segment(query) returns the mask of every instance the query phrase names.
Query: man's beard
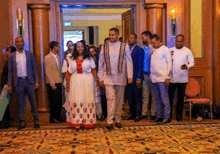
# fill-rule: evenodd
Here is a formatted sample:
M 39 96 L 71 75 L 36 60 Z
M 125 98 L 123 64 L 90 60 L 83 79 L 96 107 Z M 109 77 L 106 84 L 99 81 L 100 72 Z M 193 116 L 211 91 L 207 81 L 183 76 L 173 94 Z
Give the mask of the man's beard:
M 180 49 L 184 46 L 176 46 L 177 49 Z
M 128 43 L 130 47 L 131 46 L 132 46 L 136 43 Z
M 143 41 L 142 43 L 145 45 L 149 44 L 148 43 L 148 41 Z

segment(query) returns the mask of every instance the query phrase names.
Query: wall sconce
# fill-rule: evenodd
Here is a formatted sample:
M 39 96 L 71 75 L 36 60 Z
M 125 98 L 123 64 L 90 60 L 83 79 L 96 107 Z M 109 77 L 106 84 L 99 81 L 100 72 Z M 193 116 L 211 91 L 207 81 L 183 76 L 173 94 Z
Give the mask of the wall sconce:
M 23 26 L 24 28 L 23 23 L 23 10 L 21 8 L 17 8 L 16 10 L 17 16 L 17 24 L 18 28 L 17 26 L 18 36 L 19 36 L 23 37 Z
M 171 36 L 176 36 L 177 26 L 176 15 L 177 11 L 176 8 L 171 8 Z

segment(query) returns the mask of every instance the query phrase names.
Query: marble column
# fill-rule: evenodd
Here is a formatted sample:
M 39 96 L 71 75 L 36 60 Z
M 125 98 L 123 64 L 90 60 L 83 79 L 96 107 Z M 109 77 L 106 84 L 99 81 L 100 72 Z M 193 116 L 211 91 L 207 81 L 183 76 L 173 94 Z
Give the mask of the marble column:
M 37 65 L 38 76 L 39 80 L 39 84 L 40 86 L 37 91 L 37 96 L 38 108 L 39 112 L 49 112 L 49 103 L 47 94 L 47 90 L 45 82 L 44 64 L 43 62 L 44 58 L 50 51 L 49 42 L 50 44 L 49 24 L 49 15 L 50 5 L 48 4 L 43 4 L 39 5 L 30 5 L 29 8 L 31 9 L 32 15 L 32 34 L 33 34 L 32 38 L 33 42 L 33 51 Z
M 164 4 L 145 4 L 146 14 L 146 30 L 150 31 L 153 34 L 158 34 L 162 42 L 163 40 L 163 12 Z

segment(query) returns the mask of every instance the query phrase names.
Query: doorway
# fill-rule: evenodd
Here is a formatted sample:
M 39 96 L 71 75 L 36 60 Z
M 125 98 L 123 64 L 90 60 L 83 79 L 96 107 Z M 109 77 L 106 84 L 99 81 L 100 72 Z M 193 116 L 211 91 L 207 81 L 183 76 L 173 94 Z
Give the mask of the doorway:
M 112 6 L 106 5 L 60 5 L 60 9 L 61 25 L 61 38 L 60 42 L 61 46 L 61 51 L 60 56 L 62 61 L 63 59 L 64 53 L 67 49 L 66 42 L 70 40 L 74 43 L 81 39 L 84 39 L 87 45 L 93 45 L 97 47 L 100 45 L 104 44 L 104 39 L 108 37 L 108 32 L 110 28 L 115 27 L 119 29 L 120 36 L 125 43 L 129 34 L 130 33 L 134 33 L 137 31 L 135 26 L 136 20 L 136 5 L 129 5 L 125 6 L 119 5 L 110 5 Z

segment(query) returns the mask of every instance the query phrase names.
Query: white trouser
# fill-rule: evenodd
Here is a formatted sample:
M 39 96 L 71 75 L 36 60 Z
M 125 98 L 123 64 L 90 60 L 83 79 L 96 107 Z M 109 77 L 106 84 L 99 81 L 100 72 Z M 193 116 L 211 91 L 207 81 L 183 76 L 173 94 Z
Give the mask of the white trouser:
M 121 118 L 122 106 L 124 102 L 124 94 L 125 86 L 113 85 L 105 85 L 106 92 L 107 104 L 107 122 L 108 124 L 112 124 L 113 123 L 113 119 L 115 116 L 115 122 L 120 122 Z

